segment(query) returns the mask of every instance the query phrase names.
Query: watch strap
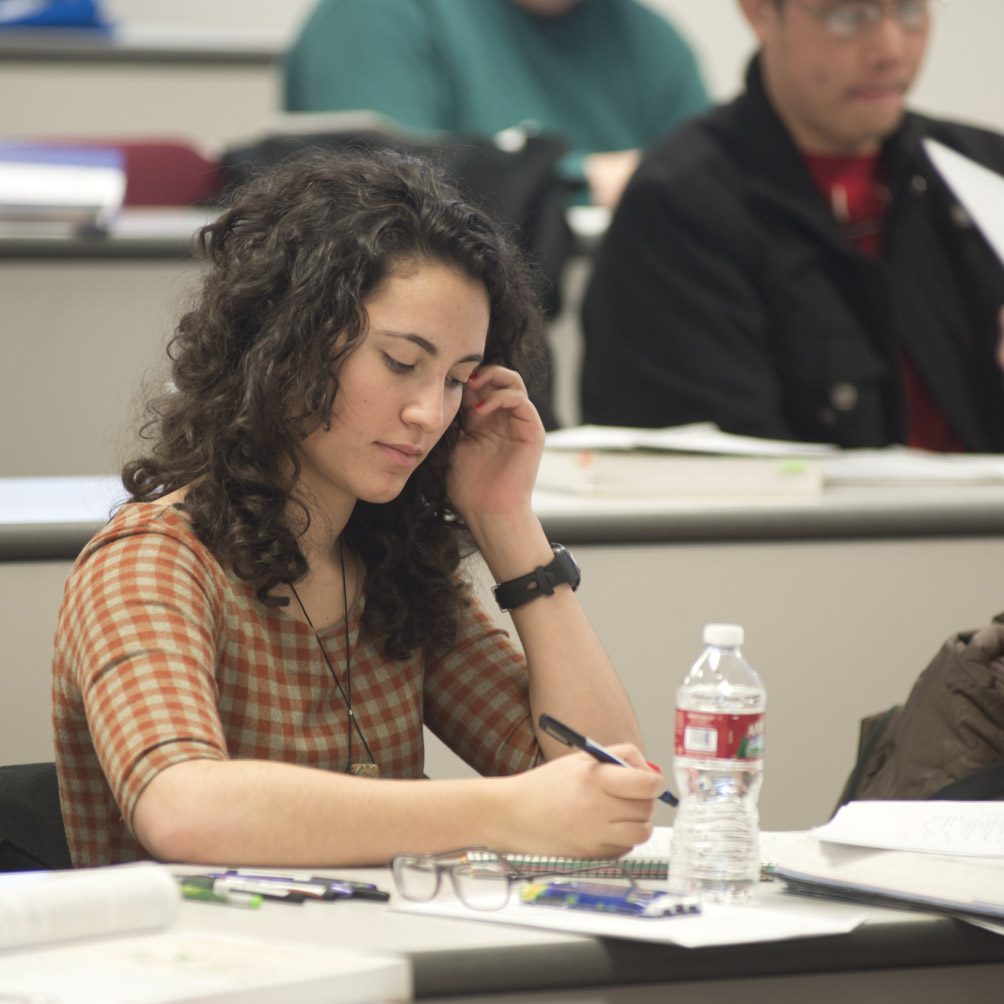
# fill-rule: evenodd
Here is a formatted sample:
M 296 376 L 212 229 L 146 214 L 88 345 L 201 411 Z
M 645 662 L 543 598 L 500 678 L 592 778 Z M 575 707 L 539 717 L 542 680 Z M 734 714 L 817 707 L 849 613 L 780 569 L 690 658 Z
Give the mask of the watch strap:
M 541 595 L 553 595 L 556 585 L 569 584 L 574 591 L 578 586 L 581 578 L 579 569 L 572 556 L 561 544 L 551 544 L 554 557 L 548 565 L 541 565 L 525 575 L 498 584 L 493 587 L 493 593 L 500 608 L 503 612 L 511 610 Z

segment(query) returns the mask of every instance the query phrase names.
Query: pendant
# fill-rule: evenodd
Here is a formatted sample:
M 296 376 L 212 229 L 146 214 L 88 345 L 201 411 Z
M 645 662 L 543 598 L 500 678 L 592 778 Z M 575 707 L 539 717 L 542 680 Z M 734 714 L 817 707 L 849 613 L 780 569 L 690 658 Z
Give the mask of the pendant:
M 378 764 L 374 763 L 352 763 L 349 768 L 348 773 L 351 775 L 369 778 L 380 778 L 380 768 Z

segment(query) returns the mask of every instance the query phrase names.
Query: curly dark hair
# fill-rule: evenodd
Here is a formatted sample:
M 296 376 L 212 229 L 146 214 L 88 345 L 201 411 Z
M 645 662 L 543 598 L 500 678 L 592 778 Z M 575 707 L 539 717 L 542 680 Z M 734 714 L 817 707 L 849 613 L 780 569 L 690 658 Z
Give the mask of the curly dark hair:
M 484 361 L 514 368 L 527 378 L 540 355 L 542 319 L 531 270 L 503 227 L 480 208 L 463 199 L 441 169 L 426 159 L 387 150 L 336 152 L 311 151 L 253 179 L 232 194 L 223 215 L 200 231 L 197 246 L 210 265 L 196 306 L 182 316 L 168 350 L 172 365 L 172 389 L 147 405 L 151 416 L 141 435 L 153 443 L 148 454 L 126 463 L 121 478 L 133 501 L 153 501 L 187 485 L 183 508 L 196 534 L 240 577 L 255 584 L 260 601 L 271 606 L 288 602 L 272 589 L 299 581 L 309 569 L 297 540 L 304 527 L 290 527 L 288 515 L 299 470 L 295 447 L 310 431 L 330 425 L 340 362 L 366 337 L 365 301 L 394 269 L 414 263 L 442 264 L 485 286 L 491 307 Z M 384 636 L 389 657 L 404 659 L 414 650 L 444 651 L 454 643 L 464 596 L 456 569 L 462 557 L 465 528 L 447 496 L 446 477 L 462 419 L 460 414 L 395 500 L 381 505 L 358 501 L 342 536 L 366 566 L 366 624 Z

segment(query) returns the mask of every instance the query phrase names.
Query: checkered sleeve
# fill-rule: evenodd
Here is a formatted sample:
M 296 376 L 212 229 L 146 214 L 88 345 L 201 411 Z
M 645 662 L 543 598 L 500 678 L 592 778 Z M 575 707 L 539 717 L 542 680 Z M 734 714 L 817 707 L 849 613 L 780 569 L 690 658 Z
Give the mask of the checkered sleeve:
M 148 529 L 103 542 L 76 570 L 60 624 L 69 664 L 82 701 L 95 752 L 124 819 L 130 830 L 136 801 L 150 780 L 168 765 L 192 758 L 227 758 L 226 743 L 217 710 L 215 670 L 218 627 L 222 606 L 217 566 L 168 529 Z
M 493 622 L 474 593 L 470 593 L 457 645 L 441 659 L 431 663 L 426 669 L 424 707 L 425 722 L 434 733 L 467 763 L 484 776 L 508 775 L 530 769 L 544 759 L 532 725 L 525 658 L 506 632 Z

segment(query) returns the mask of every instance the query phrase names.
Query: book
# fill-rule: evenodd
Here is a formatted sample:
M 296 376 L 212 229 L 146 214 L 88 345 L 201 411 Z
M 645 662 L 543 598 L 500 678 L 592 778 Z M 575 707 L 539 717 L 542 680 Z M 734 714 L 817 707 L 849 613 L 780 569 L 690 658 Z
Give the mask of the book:
M 126 178 L 124 154 L 119 149 L 39 143 L 1 142 L 0 147 L 0 231 L 6 234 L 41 234 L 64 233 L 68 235 L 82 231 L 105 231 L 121 208 L 125 196 Z
M 771 456 L 738 456 L 677 454 L 656 450 L 597 450 L 571 451 L 548 449 L 543 454 L 535 487 L 558 493 L 595 497 L 668 497 L 692 499 L 770 497 L 817 497 L 822 494 L 823 478 L 820 461 L 814 458 Z
M 185 1004 L 363 1004 L 412 1000 L 411 964 L 405 957 L 178 924 L 182 899 L 179 884 L 166 867 L 147 862 L 74 871 L 16 873 L 0 876 L 0 1000 L 44 1001 L 48 1004 Z M 196 909 L 225 910 L 227 906 L 192 904 Z
M 167 869 L 150 861 L 102 868 L 64 871 L 16 872 L 0 876 L 0 951 L 88 937 L 110 936 L 123 933 L 164 929 L 174 922 L 180 909 L 181 897 L 177 884 Z
M 584 425 L 548 433 L 535 487 L 546 491 L 592 497 L 677 498 L 691 501 L 703 499 L 794 497 L 815 498 L 822 494 L 823 478 L 821 459 L 837 450 L 829 444 L 787 442 L 724 433 L 713 422 L 655 429 Z

